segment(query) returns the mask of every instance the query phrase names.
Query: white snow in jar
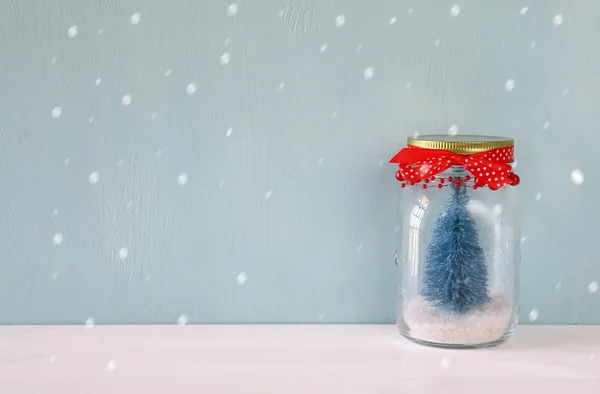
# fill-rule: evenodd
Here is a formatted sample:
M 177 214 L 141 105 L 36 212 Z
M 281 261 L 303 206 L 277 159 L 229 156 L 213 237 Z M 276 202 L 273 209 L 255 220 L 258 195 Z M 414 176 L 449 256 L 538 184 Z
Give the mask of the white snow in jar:
M 179 316 L 177 320 L 177 324 L 181 326 L 184 325 L 186 325 L 188 322 L 188 317 L 185 315 L 183 314 Z
M 520 15 L 526 15 L 529 9 L 529 7 L 525 6 L 527 7 L 523 7 L 520 11 Z
M 588 290 L 590 294 L 594 294 L 598 291 L 600 287 L 599 282 L 595 281 L 594 281 L 590 283 L 588 287 Z
M 372 67 L 367 67 L 364 72 L 364 77 L 367 81 L 368 80 L 372 78 L 373 78 L 374 74 L 374 68 Z
M 448 130 L 448 135 L 452 136 L 456 136 L 458 134 L 459 130 L 459 129 L 458 125 L 454 124 L 455 125 L 451 125 Z
M 193 83 L 189 83 L 186 88 L 186 93 L 189 95 L 193 95 L 196 91 L 197 88 L 196 83 L 192 82 Z
M 223 65 L 224 66 L 229 64 L 231 59 L 231 54 L 228 52 L 226 52 L 221 55 L 220 60 L 221 65 Z
M 440 364 L 441 368 L 444 369 L 448 369 L 450 365 L 450 359 L 446 357 L 445 357 L 441 359 Z
M 92 316 L 85 321 L 85 326 L 88 328 L 93 328 L 95 325 L 95 320 Z
M 239 7 L 237 3 L 233 3 L 228 6 L 227 12 L 229 16 L 234 16 L 238 11 Z
M 74 25 L 68 29 L 67 34 L 69 38 L 74 38 L 78 33 L 78 26 Z
M 337 27 L 341 27 L 345 24 L 346 20 L 346 16 L 342 14 L 340 15 L 338 15 L 335 20 L 335 24 Z
M 127 247 L 123 247 L 119 249 L 118 254 L 118 255 L 121 260 L 123 260 L 127 258 L 129 253 L 128 254 L 128 249 Z

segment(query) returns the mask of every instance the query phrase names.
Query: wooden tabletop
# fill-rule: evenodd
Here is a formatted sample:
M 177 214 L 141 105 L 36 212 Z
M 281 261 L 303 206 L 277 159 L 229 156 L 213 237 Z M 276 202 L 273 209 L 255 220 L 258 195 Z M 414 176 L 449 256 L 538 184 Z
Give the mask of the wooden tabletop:
M 520 326 L 514 339 L 499 347 L 477 350 L 445 350 L 415 345 L 402 338 L 393 325 L 189 325 L 182 326 L 0 326 L 0 393 L 94 394 L 143 393 L 276 393 L 280 394 L 311 393 L 433 393 L 513 394 L 518 393 L 600 393 L 600 326 Z

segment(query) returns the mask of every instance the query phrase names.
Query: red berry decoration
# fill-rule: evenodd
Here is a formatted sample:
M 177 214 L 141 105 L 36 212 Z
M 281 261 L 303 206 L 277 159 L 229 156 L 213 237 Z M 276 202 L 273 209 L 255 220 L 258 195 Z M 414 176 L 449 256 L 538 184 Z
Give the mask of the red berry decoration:
M 405 188 L 406 184 L 405 183 L 401 183 L 401 187 L 404 188 Z
M 509 176 L 509 177 L 511 180 L 511 181 L 510 185 L 515 186 L 519 185 L 520 183 L 520 177 L 517 175 L 513 173 L 512 172 Z
M 435 176 L 431 176 L 431 178 L 430 178 L 432 181 L 436 179 L 436 177 Z
M 465 175 L 465 180 L 469 181 L 471 178 L 471 177 L 467 175 L 466 177 Z
M 443 185 L 444 184 L 440 183 L 436 186 L 441 189 L 443 186 Z
M 425 183 L 429 183 L 431 181 L 427 178 L 425 179 L 424 180 Z
M 449 176 L 451 177 L 448 177 L 448 181 L 451 182 L 453 181 L 453 177 Z
M 423 189 L 427 189 L 427 184 L 423 184 L 422 187 Z
M 442 184 L 445 182 L 444 178 L 442 178 L 438 181 Z
M 400 172 L 401 171 L 397 171 L 395 175 L 397 180 L 399 181 L 403 181 L 404 180 Z
M 407 183 L 411 186 L 414 185 L 414 182 L 410 181 Z
M 474 190 L 478 188 L 478 186 L 476 185 L 474 185 L 473 184 L 472 189 L 474 189 Z

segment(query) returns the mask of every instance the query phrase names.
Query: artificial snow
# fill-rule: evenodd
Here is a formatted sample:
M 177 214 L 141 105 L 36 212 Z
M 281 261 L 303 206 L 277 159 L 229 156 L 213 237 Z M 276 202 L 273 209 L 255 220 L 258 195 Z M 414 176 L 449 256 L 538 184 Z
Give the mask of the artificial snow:
M 413 339 L 435 343 L 453 345 L 478 345 L 496 341 L 502 338 L 510 324 L 513 311 L 511 300 L 502 295 L 492 295 L 489 302 L 474 309 L 464 314 L 451 313 L 432 306 L 423 297 L 418 297 L 410 301 L 404 313 L 404 320 L 409 329 L 408 335 Z

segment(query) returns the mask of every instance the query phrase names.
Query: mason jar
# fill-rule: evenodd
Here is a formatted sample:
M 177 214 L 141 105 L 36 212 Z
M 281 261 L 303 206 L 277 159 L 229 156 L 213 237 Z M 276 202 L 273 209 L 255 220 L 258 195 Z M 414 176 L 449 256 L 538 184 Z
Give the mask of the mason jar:
M 520 234 L 519 217 L 515 188 L 521 180 L 513 171 L 514 143 L 511 138 L 468 135 L 425 135 L 408 139 L 408 144 L 389 161 L 398 165 L 396 177 L 403 189 L 399 211 L 401 219 L 401 241 L 397 251 L 397 290 L 396 303 L 397 325 L 402 335 L 412 341 L 425 345 L 454 348 L 474 348 L 491 346 L 501 343 L 512 336 L 517 324 L 518 273 L 520 260 Z

